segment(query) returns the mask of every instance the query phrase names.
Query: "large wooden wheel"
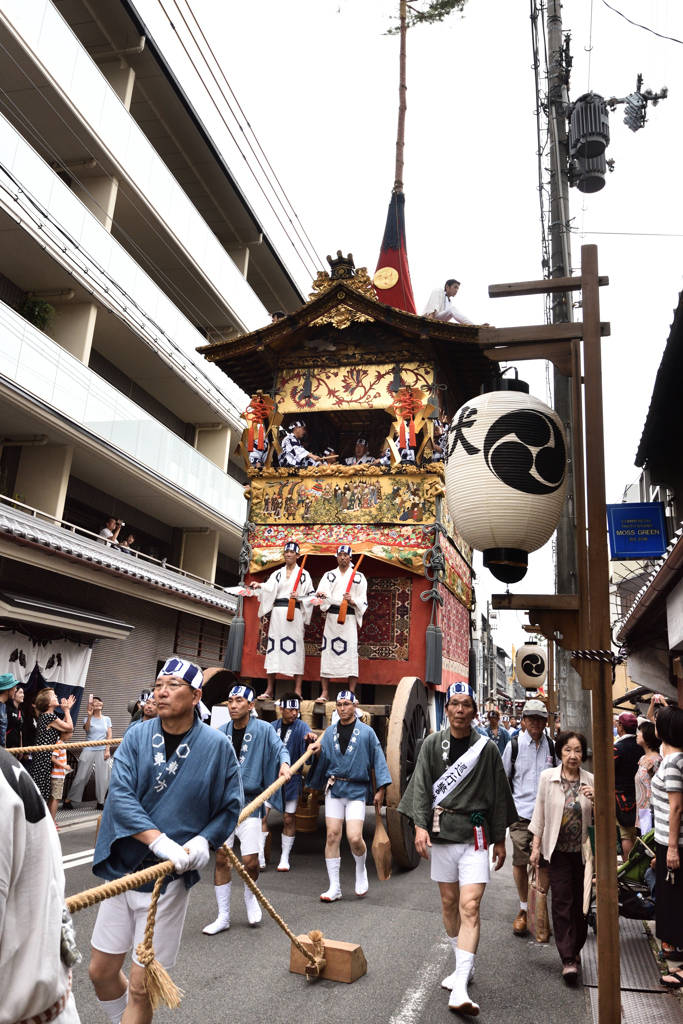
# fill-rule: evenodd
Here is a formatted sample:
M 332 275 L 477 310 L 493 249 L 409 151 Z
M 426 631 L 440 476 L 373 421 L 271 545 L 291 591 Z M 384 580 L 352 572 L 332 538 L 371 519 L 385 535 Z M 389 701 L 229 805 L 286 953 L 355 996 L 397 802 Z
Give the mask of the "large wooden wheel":
M 393 782 L 387 789 L 387 829 L 391 843 L 392 856 L 398 866 L 412 870 L 418 865 L 420 858 L 415 849 L 414 840 L 414 829 L 407 819 L 396 810 L 411 778 L 422 743 L 429 730 L 428 700 L 426 687 L 418 677 L 403 677 L 397 687 L 387 731 L 386 758 Z

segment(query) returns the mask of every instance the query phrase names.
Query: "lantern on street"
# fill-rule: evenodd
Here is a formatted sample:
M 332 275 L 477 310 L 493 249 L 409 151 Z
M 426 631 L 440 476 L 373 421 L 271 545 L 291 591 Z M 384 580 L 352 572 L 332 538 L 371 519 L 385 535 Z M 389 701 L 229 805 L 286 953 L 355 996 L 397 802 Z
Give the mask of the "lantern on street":
M 547 650 L 534 642 L 529 641 L 517 650 L 515 660 L 516 680 L 527 690 L 537 690 L 544 684 L 547 674 Z
M 503 583 L 519 582 L 527 572 L 528 554 L 543 546 L 553 534 L 561 516 L 565 498 L 567 467 L 566 445 L 561 421 L 553 409 L 530 394 L 526 382 L 501 377 L 483 386 L 481 395 L 460 408 L 449 427 L 445 456 L 446 499 L 449 512 L 456 528 L 467 544 L 483 552 L 484 565 Z

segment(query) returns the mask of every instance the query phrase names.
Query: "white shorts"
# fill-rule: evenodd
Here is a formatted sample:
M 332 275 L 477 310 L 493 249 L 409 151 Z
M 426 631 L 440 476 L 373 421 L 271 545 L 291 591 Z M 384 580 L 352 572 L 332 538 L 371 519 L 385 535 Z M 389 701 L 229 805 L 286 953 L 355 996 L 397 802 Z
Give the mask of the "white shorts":
M 143 940 L 151 897 L 151 893 L 132 890 L 104 900 L 100 907 L 91 939 L 92 947 L 102 952 L 117 955 L 133 950 L 133 961 L 141 967 L 135 955 L 136 946 Z M 170 882 L 158 901 L 154 937 L 154 947 L 157 960 L 168 970 L 175 965 L 181 940 L 183 926 L 187 910 L 190 890 L 186 889 L 183 878 L 178 878 Z
M 365 821 L 366 808 L 365 801 L 360 799 L 336 798 L 329 791 L 325 797 L 325 817 L 349 821 L 350 820 Z
M 261 851 L 261 818 L 249 817 L 243 823 L 239 825 L 227 840 L 227 846 L 232 850 L 236 836 L 240 841 L 241 857 L 257 854 Z
M 473 843 L 435 843 L 431 849 L 431 879 L 438 882 L 451 883 L 459 883 L 460 885 L 488 883 L 490 879 L 489 853 L 487 849 L 476 850 Z
M 295 814 L 298 803 L 298 799 L 296 798 L 291 800 L 286 800 L 284 810 L 286 814 Z M 267 801 L 265 803 L 265 807 L 272 810 L 272 805 Z

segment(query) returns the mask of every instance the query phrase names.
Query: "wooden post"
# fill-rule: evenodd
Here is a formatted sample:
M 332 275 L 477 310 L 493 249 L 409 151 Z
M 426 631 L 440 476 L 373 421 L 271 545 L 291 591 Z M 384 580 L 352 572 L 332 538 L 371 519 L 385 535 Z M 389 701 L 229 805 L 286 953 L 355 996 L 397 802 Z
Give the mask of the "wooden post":
M 592 692 L 595 793 L 595 861 L 597 882 L 598 1012 L 600 1024 L 621 1024 L 619 922 L 617 892 L 617 855 L 614 758 L 613 753 L 611 669 L 607 662 L 579 659 L 577 667 Z M 583 245 L 582 250 L 583 335 L 585 384 L 586 485 L 588 535 L 587 562 L 579 566 L 579 573 L 587 572 L 588 614 L 583 616 L 585 627 L 581 632 L 583 648 L 611 651 L 604 443 L 598 267 L 597 245 Z
M 394 190 L 398 192 L 403 192 L 404 147 L 405 141 L 405 124 L 407 105 L 406 58 L 407 22 L 407 5 L 406 0 L 400 0 L 400 68 L 399 91 L 399 108 L 396 150 L 396 156 Z
M 552 738 L 554 735 L 554 731 L 558 704 L 555 683 L 554 660 L 554 641 L 547 639 L 547 687 L 549 722 L 549 733 Z

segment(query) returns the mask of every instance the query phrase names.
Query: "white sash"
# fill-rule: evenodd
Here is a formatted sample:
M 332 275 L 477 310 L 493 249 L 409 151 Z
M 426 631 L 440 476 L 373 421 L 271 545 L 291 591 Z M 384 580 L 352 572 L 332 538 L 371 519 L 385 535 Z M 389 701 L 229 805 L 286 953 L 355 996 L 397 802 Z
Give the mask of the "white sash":
M 433 798 L 432 809 L 436 808 L 460 783 L 473 769 L 476 765 L 484 747 L 488 742 L 488 737 L 482 735 L 475 745 L 470 747 L 460 759 L 447 769 L 433 785 Z

